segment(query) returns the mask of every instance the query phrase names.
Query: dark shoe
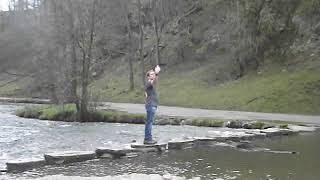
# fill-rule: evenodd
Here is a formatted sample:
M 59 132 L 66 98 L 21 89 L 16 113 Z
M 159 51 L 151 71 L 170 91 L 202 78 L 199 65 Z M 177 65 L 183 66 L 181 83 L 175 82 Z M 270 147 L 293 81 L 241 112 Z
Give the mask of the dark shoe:
M 153 140 L 144 140 L 144 144 L 147 145 L 153 145 L 157 143 L 157 141 Z

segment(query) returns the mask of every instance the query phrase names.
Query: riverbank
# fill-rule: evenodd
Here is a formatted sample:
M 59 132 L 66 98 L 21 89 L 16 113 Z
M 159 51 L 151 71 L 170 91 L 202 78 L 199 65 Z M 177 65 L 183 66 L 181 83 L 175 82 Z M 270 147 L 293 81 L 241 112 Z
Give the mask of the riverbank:
M 154 125 L 189 125 L 193 126 L 214 127 L 244 128 L 247 129 L 263 129 L 275 127 L 283 128 L 283 129 L 287 128 L 289 123 L 293 124 L 304 125 L 303 123 L 295 123 L 283 121 L 265 121 L 261 120 L 257 121 L 242 120 L 222 119 L 212 118 L 194 117 L 190 117 L 168 116 L 160 115 L 155 118 Z M 44 120 L 74 122 L 76 121 L 76 111 L 74 105 L 66 105 L 62 106 L 58 105 L 44 105 L 38 106 L 26 107 L 17 111 L 16 110 L 16 115 L 20 117 L 37 119 Z M 87 119 L 81 122 L 96 122 L 119 123 L 144 124 L 146 119 L 145 114 L 133 113 L 124 112 L 111 109 L 105 110 L 95 110 L 88 113 Z

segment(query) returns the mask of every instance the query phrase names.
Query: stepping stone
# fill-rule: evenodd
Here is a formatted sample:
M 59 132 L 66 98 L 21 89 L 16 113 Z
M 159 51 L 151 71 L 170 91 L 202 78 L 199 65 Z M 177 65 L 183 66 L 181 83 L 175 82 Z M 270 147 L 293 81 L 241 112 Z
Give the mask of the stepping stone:
M 217 143 L 218 142 L 226 142 L 227 141 L 227 137 L 223 137 L 219 136 L 221 137 L 214 137 Z
M 279 136 L 286 135 L 294 135 L 299 133 L 296 131 L 291 130 L 287 129 L 272 128 L 268 128 L 268 129 L 261 130 L 262 133 L 266 133 L 266 136 L 269 137 Z
M 118 146 L 102 147 L 97 148 L 95 152 L 99 158 L 119 158 L 124 156 L 128 156 L 131 152 L 131 156 L 133 152 L 134 153 L 137 154 L 138 150 L 135 149 L 130 147 L 131 146 L 121 145 Z
M 250 142 L 241 142 L 237 144 L 236 147 L 236 148 L 244 150 L 249 150 L 253 151 L 258 148 L 257 147 L 255 144 L 254 144 Z
M 257 138 L 262 139 L 266 138 L 267 134 L 265 133 L 263 133 L 259 130 L 246 130 L 248 131 L 244 131 L 248 134 L 252 134 L 254 138 Z
M 21 171 L 34 168 L 41 167 L 42 167 L 46 165 L 46 161 L 44 159 L 40 158 L 33 158 L 31 159 L 22 159 L 18 160 L 10 161 L 6 163 L 7 169 L 8 172 Z
M 194 138 L 196 143 L 196 144 L 201 146 L 202 145 L 211 145 L 215 143 L 216 143 L 216 138 L 206 137 L 196 137 Z
M 300 134 L 298 133 L 300 132 L 289 129 L 281 129 L 282 135 L 288 136 L 291 135 L 295 135 Z
M 168 142 L 168 149 L 186 149 L 191 148 L 195 145 L 196 141 L 193 139 L 189 140 L 185 140 L 179 139 L 181 140 L 172 140 Z
M 133 148 L 138 148 L 136 149 L 143 148 L 149 148 L 154 147 L 152 148 L 161 147 L 166 148 L 167 144 L 165 143 L 160 143 L 149 145 L 151 144 L 136 143 L 135 143 L 131 144 L 132 149 Z
M 288 125 L 288 128 L 293 131 L 300 132 L 313 132 L 317 130 L 318 129 L 320 128 L 314 127 L 303 126 L 293 125 Z
M 273 150 L 269 150 L 267 151 L 263 151 L 265 152 L 279 154 L 301 154 L 299 152 L 293 151 L 279 151 Z
M 45 154 L 44 156 L 47 163 L 48 164 L 63 164 L 75 162 L 79 162 L 89 160 L 95 159 L 96 158 L 96 154 L 95 152 L 87 151 L 68 151 L 70 152 L 65 152 L 55 153 Z
M 246 133 L 245 131 L 234 131 L 227 130 L 223 131 L 211 131 L 207 132 L 210 134 L 207 136 L 215 138 L 217 142 L 221 142 L 232 141 L 239 142 L 241 140 L 250 140 L 254 138 L 254 135 Z
M 131 147 L 135 149 L 140 152 L 146 153 L 151 152 L 161 152 L 166 150 L 167 148 L 167 143 L 159 143 L 151 145 L 148 144 L 148 145 L 141 143 L 136 142 L 136 143 L 131 144 Z
M 269 137 L 277 136 L 281 136 L 282 134 L 281 130 L 278 128 L 270 128 L 266 129 L 259 131 L 262 133 L 266 133 L 266 136 Z
M 254 140 L 257 136 L 253 134 L 247 133 L 245 132 L 243 136 L 240 137 L 240 140 Z
M 227 141 L 229 141 L 238 142 L 243 139 L 244 141 L 245 138 L 241 136 L 234 135 L 234 136 L 225 137 Z
M 134 152 L 130 152 L 132 153 L 127 153 L 126 155 L 121 157 L 122 158 L 133 158 L 139 156 L 139 154 Z

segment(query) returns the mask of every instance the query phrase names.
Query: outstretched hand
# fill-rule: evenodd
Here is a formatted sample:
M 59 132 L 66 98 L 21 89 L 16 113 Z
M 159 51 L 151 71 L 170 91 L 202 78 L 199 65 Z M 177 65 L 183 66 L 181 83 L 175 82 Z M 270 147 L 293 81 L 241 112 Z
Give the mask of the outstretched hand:
M 161 70 L 160 66 L 158 65 L 157 65 L 154 70 L 157 75 Z

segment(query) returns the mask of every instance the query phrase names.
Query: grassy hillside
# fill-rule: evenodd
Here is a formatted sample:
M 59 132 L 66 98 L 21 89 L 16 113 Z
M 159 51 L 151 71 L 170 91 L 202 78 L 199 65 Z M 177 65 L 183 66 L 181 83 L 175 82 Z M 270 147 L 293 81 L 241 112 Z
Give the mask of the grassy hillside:
M 251 73 L 240 79 L 217 85 L 206 82 L 206 72 L 210 70 L 210 65 L 203 66 L 191 69 L 186 65 L 181 65 L 174 67 L 174 69 L 167 68 L 167 70 L 161 74 L 158 88 L 161 104 L 166 105 L 190 107 L 196 107 L 212 109 L 235 110 L 269 112 L 294 113 L 303 114 L 320 114 L 320 64 L 314 61 L 290 67 L 271 66 L 256 73 Z M 126 91 L 128 85 L 125 74 L 113 75 L 111 73 L 95 83 L 93 90 L 97 95 L 97 91 L 102 100 L 119 102 L 143 103 L 143 90 L 130 91 Z M 121 73 L 126 71 L 119 70 Z M 139 78 L 136 77 L 138 83 Z
M 17 84 L 15 83 L 13 83 L 7 84 L 7 81 L 0 81 L 0 84 L 2 84 L 2 87 L 0 87 L 0 94 L 3 96 L 11 96 L 18 88 Z
M 0 96 L 7 97 L 13 96 L 14 97 L 19 97 L 30 96 L 34 96 L 32 95 L 27 95 L 28 88 L 32 79 L 28 77 L 18 78 L 13 79 L 12 77 L 8 77 L 7 75 L 0 74 Z

